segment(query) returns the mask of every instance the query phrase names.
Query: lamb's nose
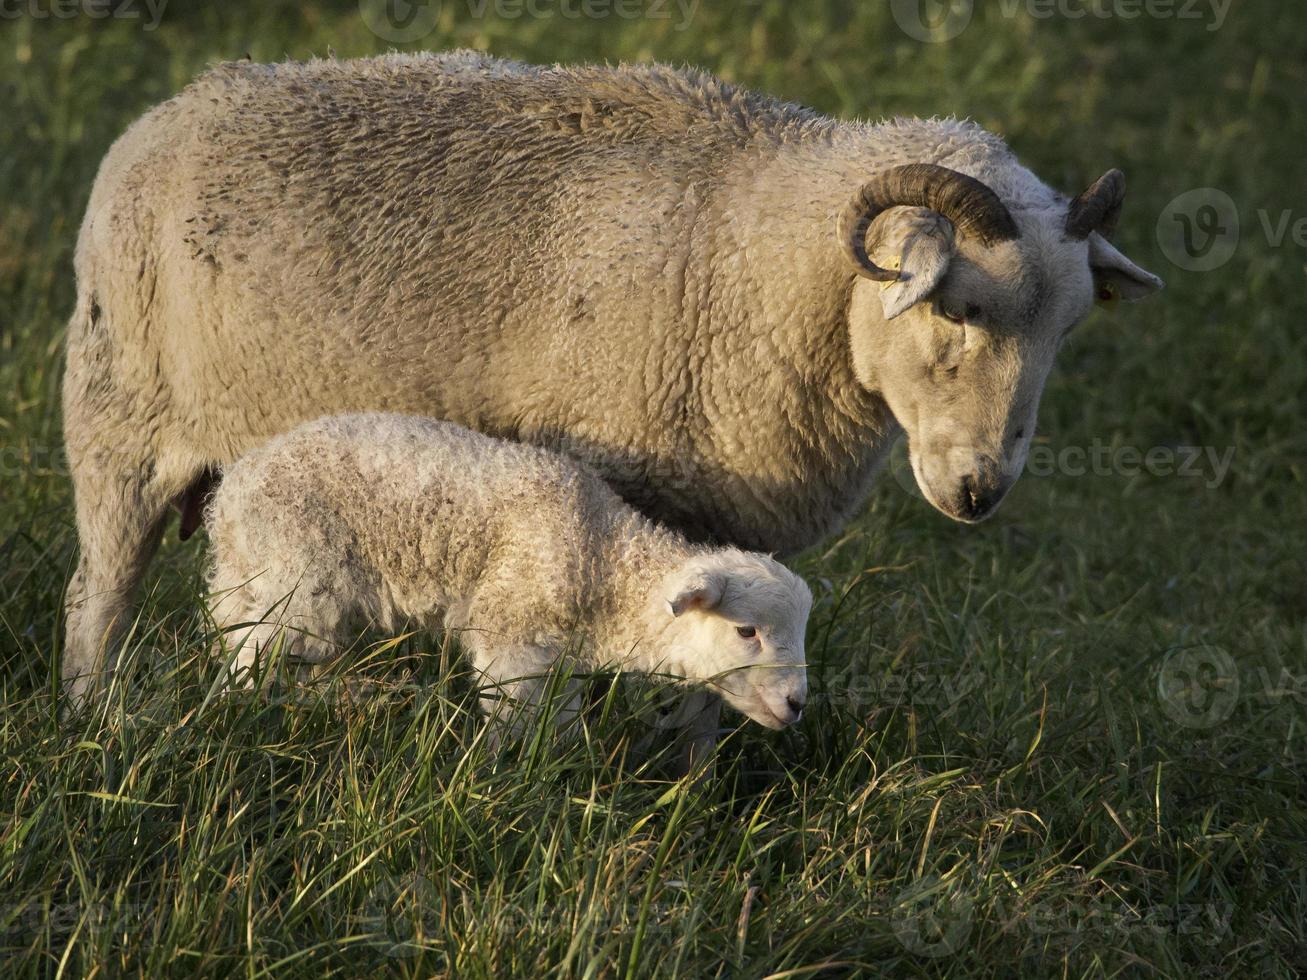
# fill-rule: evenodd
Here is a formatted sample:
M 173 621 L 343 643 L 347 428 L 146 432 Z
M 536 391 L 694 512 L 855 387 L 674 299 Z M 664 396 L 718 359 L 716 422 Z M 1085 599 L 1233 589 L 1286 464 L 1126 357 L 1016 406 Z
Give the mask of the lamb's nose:
M 804 702 L 791 696 L 787 696 L 786 701 L 787 705 L 795 717 L 793 721 L 797 722 L 801 717 L 804 706 Z

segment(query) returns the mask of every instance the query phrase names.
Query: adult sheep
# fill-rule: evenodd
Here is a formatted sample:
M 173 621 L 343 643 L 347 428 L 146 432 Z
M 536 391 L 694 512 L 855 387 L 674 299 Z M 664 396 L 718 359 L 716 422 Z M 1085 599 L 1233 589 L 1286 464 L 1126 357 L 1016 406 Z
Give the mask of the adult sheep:
M 1096 293 L 1138 298 L 1162 285 L 1107 243 L 1125 188 L 1114 170 L 1072 202 L 1023 169 L 1000 139 L 967 122 L 902 119 L 878 125 L 837 121 L 694 72 L 658 66 L 540 68 L 469 53 L 218 66 L 134 124 L 104 158 L 76 247 L 78 298 L 68 333 L 63 408 L 82 553 L 69 593 L 63 673 L 75 700 L 94 682 L 175 501 L 189 526 L 204 473 L 305 419 L 342 411 L 383 410 L 423 414 L 583 456 L 632 504 L 695 537 L 786 554 L 817 542 L 854 513 L 896 437 L 906 430 L 914 472 L 925 497 L 951 518 L 978 521 L 994 508 L 1023 465 L 1042 388 L 1064 334 L 1088 312 Z

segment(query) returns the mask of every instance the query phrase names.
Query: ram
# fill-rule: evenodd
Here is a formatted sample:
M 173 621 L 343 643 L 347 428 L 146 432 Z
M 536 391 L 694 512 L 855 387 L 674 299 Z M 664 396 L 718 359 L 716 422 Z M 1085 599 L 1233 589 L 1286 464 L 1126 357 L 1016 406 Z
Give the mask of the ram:
M 207 474 L 272 436 L 319 415 L 376 409 L 432 416 L 584 458 L 632 505 L 696 538 L 786 554 L 816 543 L 856 512 L 894 441 L 906 431 L 914 473 L 926 498 L 956 520 L 980 520 L 997 505 L 1025 461 L 1041 392 L 1062 339 L 1098 296 L 1140 297 L 1161 285 L 1107 242 L 1123 201 L 1123 177 L 1113 170 L 1072 202 L 1023 169 L 1000 139 L 967 122 L 903 119 L 877 125 L 840 121 L 688 71 L 656 66 L 541 68 L 467 53 L 217 67 L 134 124 L 104 158 L 75 250 L 78 296 L 68 335 L 63 409 L 82 553 L 69 592 L 63 670 L 75 700 L 97 679 L 173 502 L 182 505 L 184 533 L 194 527 Z
M 799 721 L 807 696 L 803 638 L 812 596 L 803 581 L 766 555 L 690 544 L 679 534 L 654 524 L 621 501 L 602 479 L 560 454 L 475 433 L 451 423 L 400 415 L 370 413 L 322 418 L 271 440 L 227 468 L 208 512 L 214 618 L 234 652 L 233 671 L 247 685 L 259 674 L 259 656 L 279 646 L 298 662 L 319 663 L 336 658 L 366 624 L 394 631 L 409 623 L 456 631 L 486 685 L 485 706 L 492 716 L 503 698 L 531 707 L 539 702 L 549 669 L 564 660 L 583 668 L 610 666 L 701 682 L 751 719 L 776 730 Z M 564 716 L 575 710 L 576 691 Z

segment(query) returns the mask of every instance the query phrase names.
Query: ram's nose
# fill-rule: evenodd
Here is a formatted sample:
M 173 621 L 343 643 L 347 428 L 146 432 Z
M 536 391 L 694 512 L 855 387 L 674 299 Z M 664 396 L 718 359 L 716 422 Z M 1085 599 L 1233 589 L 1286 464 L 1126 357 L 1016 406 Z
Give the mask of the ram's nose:
M 966 476 L 961 481 L 957 492 L 955 505 L 957 515 L 967 522 L 978 522 L 991 514 L 1006 493 L 1007 485 L 988 486 L 973 476 Z

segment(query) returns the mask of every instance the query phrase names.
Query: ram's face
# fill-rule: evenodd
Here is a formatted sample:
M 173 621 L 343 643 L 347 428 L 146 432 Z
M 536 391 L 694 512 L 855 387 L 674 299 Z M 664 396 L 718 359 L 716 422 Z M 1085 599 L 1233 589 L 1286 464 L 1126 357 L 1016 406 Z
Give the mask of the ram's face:
M 678 572 L 669 583 L 667 607 L 673 618 L 682 673 L 716 691 L 734 708 L 767 728 L 780 729 L 799 722 L 807 699 L 804 635 L 812 596 L 804 583 L 769 557 L 726 550 L 696 561 Z
M 887 319 L 884 294 L 899 285 L 862 281 L 857 285 L 851 311 L 851 345 L 855 368 L 863 383 L 880 394 L 906 433 L 913 472 L 921 492 L 937 509 L 957 520 L 972 522 L 988 517 L 1016 480 L 1034 435 L 1040 397 L 1062 339 L 1090 308 L 1092 287 L 1084 243 L 1041 243 L 1052 248 L 1042 253 L 1035 242 L 1025 239 L 990 247 L 960 241 L 947 270 L 929 293 Z M 886 261 L 920 232 L 916 215 L 902 215 L 892 222 L 875 253 Z M 1064 253 L 1079 250 L 1078 261 Z
M 919 488 L 932 505 L 953 519 L 970 523 L 982 520 L 994 511 L 1022 471 L 1035 431 L 1037 411 L 1046 381 L 1065 336 L 1087 315 L 1096 299 L 1138 298 L 1160 287 L 1160 281 L 1132 264 L 1095 232 L 1082 237 L 1067 233 L 1067 212 L 1063 208 L 1003 214 L 1005 233 L 990 237 L 966 233 L 931 208 L 897 206 L 882 210 L 869 225 L 865 238 L 866 268 L 895 276 L 878 282 L 865 274 L 855 284 L 850 309 L 850 345 L 855 372 L 865 388 L 880 395 L 906 433 L 913 472 Z

